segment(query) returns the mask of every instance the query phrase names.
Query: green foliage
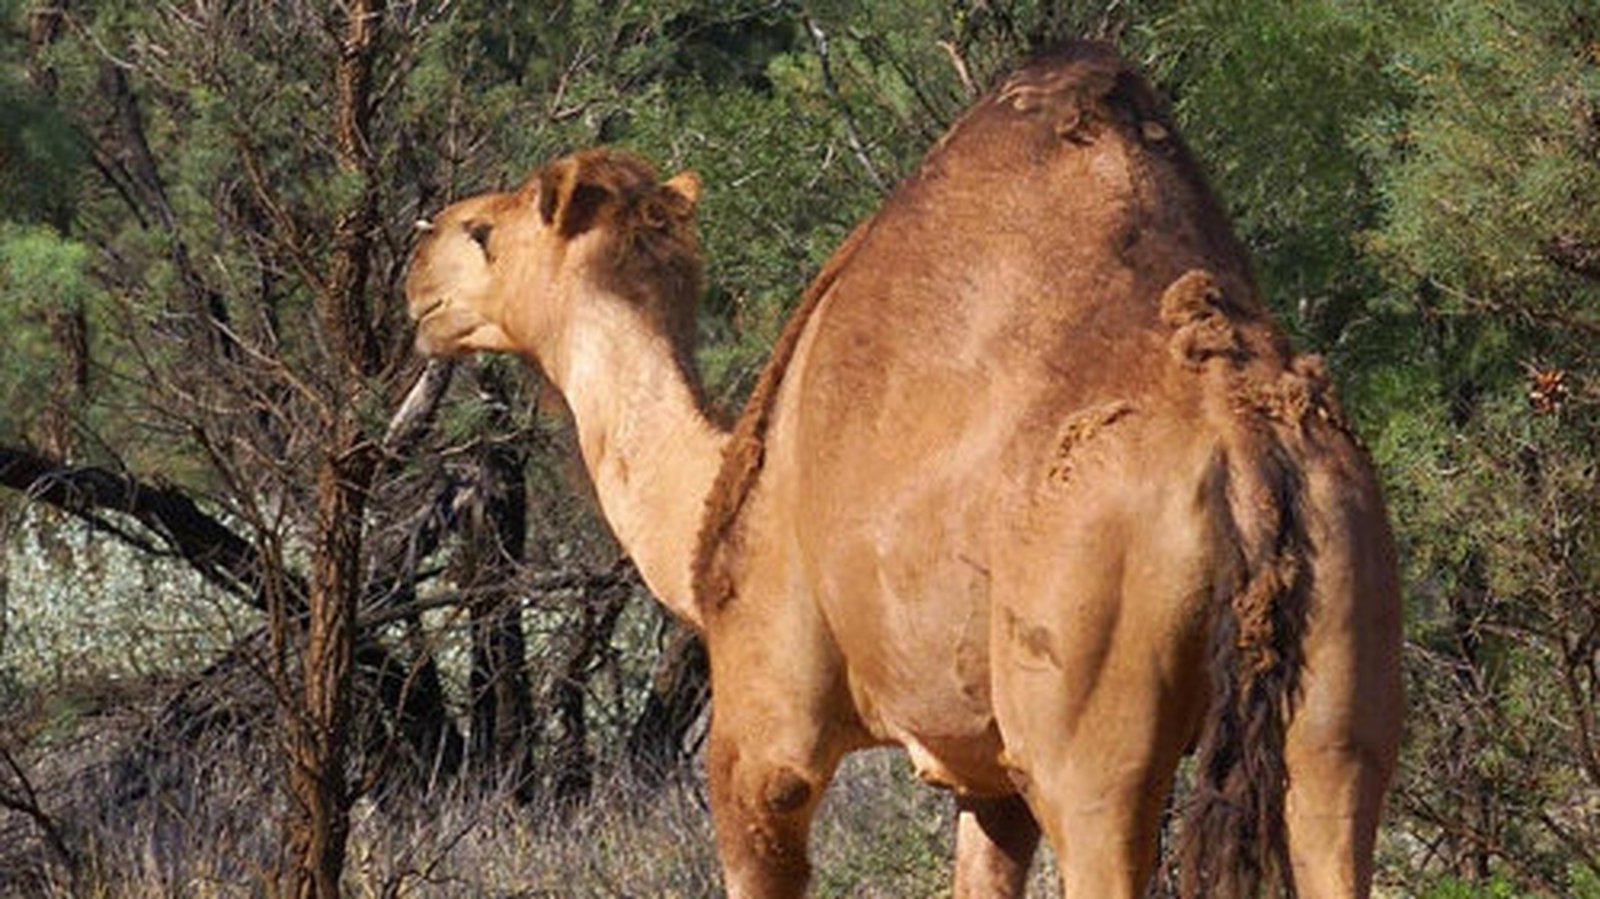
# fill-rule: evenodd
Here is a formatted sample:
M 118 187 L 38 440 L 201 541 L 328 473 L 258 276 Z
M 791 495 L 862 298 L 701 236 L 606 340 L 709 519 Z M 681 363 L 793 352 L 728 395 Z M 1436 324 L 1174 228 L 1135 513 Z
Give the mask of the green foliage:
M 1185 135 L 1212 175 L 1241 235 L 1257 254 L 1265 294 L 1294 332 L 1316 348 L 1333 347 L 1343 340 L 1373 287 L 1371 267 L 1361 256 L 1359 237 L 1374 221 L 1378 207 L 1363 160 L 1351 149 L 1365 120 L 1393 109 L 1395 88 L 1373 72 L 1386 50 L 1389 4 L 1272 0 L 1188 3 L 1149 28 L 1158 80 L 1174 93 L 1176 114 Z
M 0 5 L 0 219 L 64 223 L 71 210 L 77 186 L 76 180 L 85 161 L 84 149 L 69 118 L 28 77 L 23 64 L 23 30 L 27 15 L 20 0 L 8 0 Z
M 87 266 L 89 250 L 85 245 L 65 238 L 48 226 L 0 225 L 0 288 L 7 306 L 39 312 L 49 309 L 72 308 L 83 304 L 94 291 Z
M 60 317 L 83 307 L 96 293 L 88 267 L 88 248 L 47 226 L 0 222 L 0 332 L 6 333 L 6 348 L 0 356 L 0 395 L 8 396 L 7 409 L 0 416 L 0 440 L 15 440 L 26 431 L 30 422 L 39 414 L 58 376 L 56 361 L 60 351 L 53 329 Z
M 9 217 L 23 219 L 61 218 L 64 210 L 71 207 L 77 171 L 83 160 L 82 148 L 63 115 L 37 92 L 15 77 L 14 72 L 0 70 L 0 205 Z
M 1600 192 L 1600 172 L 1588 158 L 1600 140 L 1592 118 L 1600 93 L 1593 43 L 1600 35 L 1600 24 L 1577 3 L 1529 2 L 1492 6 L 1468 1 L 1423 5 L 1409 24 L 1405 51 L 1392 68 L 1411 98 L 1411 113 L 1386 145 L 1373 148 L 1382 162 L 1386 217 L 1375 248 L 1409 273 L 1435 279 L 1488 298 L 1555 286 L 1540 245 L 1561 234 L 1584 242 L 1600 239 L 1590 200 Z
M 1420 899 L 1521 899 L 1528 894 L 1518 890 L 1511 882 L 1501 878 L 1496 878 L 1487 883 L 1473 883 L 1453 878 L 1446 878 L 1420 894 Z

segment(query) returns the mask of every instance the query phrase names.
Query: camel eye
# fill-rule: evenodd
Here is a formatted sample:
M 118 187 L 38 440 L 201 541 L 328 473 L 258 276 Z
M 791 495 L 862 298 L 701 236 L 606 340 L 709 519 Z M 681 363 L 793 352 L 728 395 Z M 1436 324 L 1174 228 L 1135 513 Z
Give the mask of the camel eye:
M 489 238 L 492 230 L 492 224 L 484 222 L 467 223 L 469 237 L 481 247 L 487 255 Z

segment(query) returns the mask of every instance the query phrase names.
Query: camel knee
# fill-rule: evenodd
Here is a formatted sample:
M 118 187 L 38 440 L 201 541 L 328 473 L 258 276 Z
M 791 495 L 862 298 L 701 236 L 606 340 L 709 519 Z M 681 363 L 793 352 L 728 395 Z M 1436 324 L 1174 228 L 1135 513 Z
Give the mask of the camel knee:
M 804 815 L 815 806 L 822 793 L 825 777 L 798 762 L 767 759 L 742 753 L 735 748 L 714 754 L 725 757 L 712 760 L 713 790 L 719 789 L 749 815 L 782 820 Z
M 742 752 L 738 747 L 724 743 L 712 746 L 710 762 L 713 813 L 729 896 L 802 896 L 810 873 L 807 849 L 810 822 L 825 787 L 827 776 L 796 760 Z
M 814 781 L 793 768 L 785 766 L 779 766 L 765 775 L 761 792 L 763 804 L 769 813 L 782 816 L 792 814 L 808 806 L 818 792 Z

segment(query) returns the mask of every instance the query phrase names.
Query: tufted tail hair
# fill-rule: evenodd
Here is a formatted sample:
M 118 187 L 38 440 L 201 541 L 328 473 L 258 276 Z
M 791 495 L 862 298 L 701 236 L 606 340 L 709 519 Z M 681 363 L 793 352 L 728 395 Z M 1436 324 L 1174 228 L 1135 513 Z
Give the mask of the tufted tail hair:
M 1288 773 L 1284 755 L 1286 731 L 1302 668 L 1301 641 L 1309 589 L 1309 545 L 1301 513 L 1302 479 L 1283 425 L 1297 423 L 1298 414 L 1282 414 L 1307 383 L 1297 367 L 1274 381 L 1273 367 L 1258 365 L 1214 281 L 1204 272 L 1191 272 L 1169 287 L 1163 299 L 1163 320 L 1175 329 L 1171 345 L 1183 364 L 1217 380 L 1224 403 L 1222 448 L 1214 473 L 1221 570 L 1214 584 L 1217 611 L 1209 648 L 1210 702 L 1197 749 L 1193 789 L 1185 815 L 1179 848 L 1179 894 L 1186 899 L 1220 899 L 1295 894 L 1284 813 Z

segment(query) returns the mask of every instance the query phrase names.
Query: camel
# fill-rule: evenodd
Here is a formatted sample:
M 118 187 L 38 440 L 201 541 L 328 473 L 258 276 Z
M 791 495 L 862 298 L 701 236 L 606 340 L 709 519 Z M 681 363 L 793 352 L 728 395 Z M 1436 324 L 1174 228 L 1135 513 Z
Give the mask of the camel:
M 876 214 L 856 228 L 803 296 L 742 414 L 726 429 L 708 412 L 694 363 L 694 312 L 703 272 L 693 219 L 702 185 L 691 172 L 662 180 L 648 162 L 620 150 L 590 149 L 546 163 L 517 190 L 462 199 L 424 224 L 405 289 L 419 352 L 433 357 L 502 350 L 528 359 L 566 400 L 601 511 L 653 594 L 707 640 L 714 697 L 706 755 L 712 812 L 729 896 L 780 897 L 805 893 L 808 825 L 842 756 L 865 747 L 901 745 L 922 779 L 953 791 L 957 808 L 955 896 L 1020 896 L 1041 832 L 1056 853 L 1067 897 L 1142 896 L 1155 864 L 1162 811 L 1184 753 L 1197 754 L 1179 850 L 1186 896 L 1257 896 L 1272 886 L 1305 897 L 1368 895 L 1379 809 L 1396 760 L 1402 711 L 1396 559 L 1379 486 L 1316 358 L 1295 355 L 1265 310 L 1245 254 L 1151 88 L 1107 46 L 1076 42 L 1026 64 L 968 110 Z

